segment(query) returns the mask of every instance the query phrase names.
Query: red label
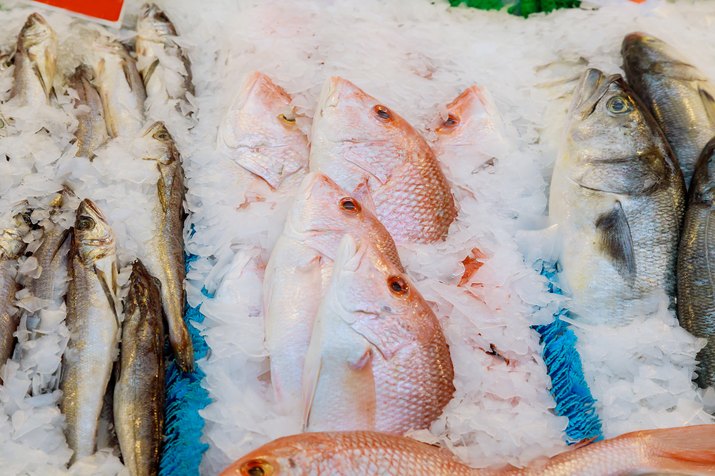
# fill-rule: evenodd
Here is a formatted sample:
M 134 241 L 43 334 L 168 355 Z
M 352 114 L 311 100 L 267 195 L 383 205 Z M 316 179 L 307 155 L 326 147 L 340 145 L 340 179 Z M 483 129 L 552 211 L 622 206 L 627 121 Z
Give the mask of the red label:
M 124 0 L 33 0 L 35 1 L 80 14 L 110 22 L 116 22 L 120 20 Z

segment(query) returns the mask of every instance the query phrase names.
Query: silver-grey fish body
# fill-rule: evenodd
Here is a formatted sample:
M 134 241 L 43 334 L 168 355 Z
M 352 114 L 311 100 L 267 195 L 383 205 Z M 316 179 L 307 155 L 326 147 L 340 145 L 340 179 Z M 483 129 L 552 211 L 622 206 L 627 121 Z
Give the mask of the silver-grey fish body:
M 0 234 L 0 369 L 4 366 L 7 360 L 12 357 L 15 339 L 14 334 L 17 330 L 20 318 L 20 312 L 14 305 L 15 294 L 18 289 L 15 278 L 16 260 L 25 247 L 21 234 L 14 230 L 9 229 Z M 0 377 L 0 384 L 3 378 Z
M 58 46 L 56 33 L 41 15 L 34 13 L 29 16 L 18 37 L 15 59 L 15 64 L 13 88 L 11 92 L 11 97 L 22 105 L 47 103 L 53 91 L 53 84 L 56 72 L 57 45 Z
M 574 299 L 569 306 L 582 319 L 601 319 L 606 315 L 610 324 L 626 323 L 637 312 L 644 311 L 644 303 L 654 304 L 647 298 L 663 291 L 673 298 L 675 293 L 675 272 L 678 239 L 684 206 L 684 185 L 681 173 L 657 125 L 648 112 L 618 75 L 607 77 L 597 70 L 588 70 L 575 94 L 565 141 L 555 165 L 551 185 L 549 204 L 550 220 L 558 225 L 562 244 L 560 262 L 563 268 L 562 281 Z
M 702 387 L 715 386 L 715 140 L 711 140 L 704 149 L 696 166 L 689 195 L 688 206 L 685 216 L 678 258 L 678 314 L 681 325 L 695 336 L 707 338 L 707 345 L 698 353 L 699 367 L 697 382 Z
M 184 266 L 183 227 L 184 176 L 180 156 L 169 133 L 162 122 L 157 122 L 150 127 L 144 135 L 158 142 L 158 154 L 155 158 L 159 174 L 155 195 L 150 199 L 153 204 L 153 217 L 152 221 L 154 228 L 153 238 L 142 257 L 143 262 L 151 274 L 161 281 L 161 292 L 164 311 L 167 319 L 170 342 L 180 368 L 185 371 L 193 370 L 193 346 L 188 329 L 183 317 L 184 311 L 184 288 L 185 270 Z
M 63 359 L 61 389 L 63 393 L 60 408 L 66 419 L 66 434 L 68 445 L 74 452 L 72 461 L 94 454 L 95 450 L 99 420 L 108 383 L 111 375 L 118 337 L 117 304 L 118 300 L 117 277 L 117 261 L 113 235 L 96 206 L 86 204 L 86 199 L 80 206 L 73 236 L 69 262 L 70 276 L 67 298 L 67 315 L 66 322 L 71 335 Z M 104 228 L 101 233 L 90 234 L 81 220 L 89 216 L 94 222 L 93 226 Z
M 77 111 L 78 126 L 75 133 L 78 149 L 76 156 L 86 157 L 92 160 L 95 156 L 95 151 L 109 139 L 107 125 L 104 119 L 104 112 L 100 94 L 91 82 L 93 74 L 88 66 L 80 65 L 69 80 L 69 84 L 77 93 L 78 97 L 75 101 L 75 108 L 82 106 L 81 110 Z
M 133 476 L 143 476 L 156 475 L 158 471 L 163 428 L 164 382 L 164 364 L 163 349 L 164 345 L 161 297 L 158 283 L 137 259 L 133 266 L 129 291 L 126 301 L 122 335 L 119 372 L 114 391 L 114 421 L 124 463 Z
M 622 46 L 623 66 L 629 83 L 639 97 L 645 101 L 664 132 L 682 169 L 686 185 L 689 187 L 695 164 L 704 146 L 715 134 L 715 87 L 700 70 L 683 59 L 679 53 L 661 40 L 642 33 L 633 33 L 626 36 Z

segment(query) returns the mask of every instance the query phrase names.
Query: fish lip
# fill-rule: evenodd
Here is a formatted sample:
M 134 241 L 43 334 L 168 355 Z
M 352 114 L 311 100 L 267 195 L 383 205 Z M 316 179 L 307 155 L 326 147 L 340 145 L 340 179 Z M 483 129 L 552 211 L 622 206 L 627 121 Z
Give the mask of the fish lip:
M 331 76 L 326 82 L 320 95 L 320 99 L 321 109 L 330 108 L 336 108 L 340 101 L 340 95 L 345 86 L 351 83 L 343 78 L 336 76 Z
M 86 198 L 83 199 L 78 208 L 78 214 L 82 209 L 83 207 L 88 209 L 97 215 L 101 219 L 106 221 L 106 219 L 101 211 L 98 207 L 92 200 Z

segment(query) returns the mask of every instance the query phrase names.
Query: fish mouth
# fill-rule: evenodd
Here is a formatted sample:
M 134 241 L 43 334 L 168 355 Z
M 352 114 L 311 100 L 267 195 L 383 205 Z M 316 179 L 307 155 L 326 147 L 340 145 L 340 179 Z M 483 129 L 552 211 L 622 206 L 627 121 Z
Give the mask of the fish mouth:
M 84 210 L 87 210 L 102 220 L 107 221 L 103 214 L 98 207 L 91 199 L 85 198 L 80 204 L 77 211 L 78 216 L 84 213 Z
M 327 108 L 335 108 L 339 106 L 341 98 L 348 94 L 360 91 L 358 87 L 351 82 L 339 76 L 333 76 L 328 79 L 324 85 L 320 95 L 319 103 L 321 106 L 321 110 Z
M 32 13 L 27 19 L 22 29 L 21 37 L 22 39 L 22 46 L 26 49 L 43 42 L 53 37 L 54 32 L 46 19 L 37 13 Z

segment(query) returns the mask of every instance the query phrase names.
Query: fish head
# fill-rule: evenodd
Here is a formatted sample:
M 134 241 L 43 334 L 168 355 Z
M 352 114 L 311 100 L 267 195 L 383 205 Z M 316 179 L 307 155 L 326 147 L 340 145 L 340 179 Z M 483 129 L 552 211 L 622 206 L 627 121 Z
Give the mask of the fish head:
M 690 203 L 700 203 L 712 205 L 715 201 L 715 138 L 709 141 L 704 148 L 696 164 L 690 187 Z
M 32 63 L 34 71 L 41 83 L 47 97 L 49 97 L 52 89 L 56 71 L 56 61 L 58 41 L 56 33 L 45 19 L 37 13 L 34 13 L 29 16 L 18 37 L 16 56 L 24 56 Z
M 663 183 L 670 176 L 680 172 L 674 169 L 668 148 L 658 126 L 650 113 L 620 75 L 607 76 L 597 69 L 588 69 L 583 75 L 574 93 L 566 129 L 565 163 L 569 170 L 570 179 L 587 188 L 618 193 L 632 193 L 649 190 Z
M 299 126 L 298 118 L 292 105 L 292 98 L 285 90 L 276 84 L 266 74 L 256 71 L 247 76 L 238 94 L 233 101 L 218 130 L 218 144 L 237 164 L 264 180 L 274 189 L 278 188 L 284 179 L 298 171 L 306 168 L 309 154 L 308 139 Z
M 176 147 L 172 136 L 169 132 L 164 122 L 160 121 L 156 121 L 148 127 L 144 133 L 144 137 L 152 141 L 155 148 L 152 148 L 152 157 L 147 160 L 156 160 L 159 165 L 170 165 L 179 160 L 178 155 L 178 150 Z
M 173 24 L 164 12 L 156 5 L 152 3 L 148 3 L 141 6 L 137 22 L 137 35 L 150 40 L 160 41 L 163 36 L 177 36 L 176 30 Z
M 304 433 L 304 434 L 285 437 L 274 440 L 240 458 L 222 472 L 221 476 L 297 476 L 304 475 L 309 468 L 313 468 L 316 462 L 325 458 L 325 451 L 329 449 L 330 441 L 326 441 L 319 433 Z
M 161 283 L 156 277 L 152 276 L 140 260 L 138 259 L 132 263 L 132 269 L 129 281 L 129 289 L 126 300 L 127 302 L 127 311 L 125 314 L 127 318 L 131 318 L 133 309 L 149 308 L 153 306 L 156 308 L 161 308 L 161 298 L 160 293 Z
M 95 203 L 89 199 L 83 199 L 77 210 L 74 227 L 72 247 L 73 255 L 79 256 L 83 263 L 89 265 L 98 261 L 108 255 L 114 252 L 115 246 L 115 241 L 113 233 L 105 217 Z
M 663 74 L 674 62 L 678 62 L 679 53 L 667 43 L 655 37 L 642 32 L 634 32 L 625 36 L 622 43 L 621 52 L 624 64 L 623 67 L 627 74 L 630 82 L 631 77 L 640 78 L 648 74 Z
M 439 118 L 434 130 L 440 138 L 451 138 L 457 141 L 469 140 L 471 136 L 483 134 L 484 125 L 490 123 L 492 118 L 495 114 L 495 108 L 476 85 L 472 85 L 463 92 L 447 105 L 445 114 Z
M 349 191 L 367 178 L 385 184 L 395 171 L 409 161 L 411 156 L 424 157 L 432 155 L 428 144 L 402 117 L 348 80 L 338 77 L 327 79 L 320 96 L 318 110 L 314 118 L 311 140 L 311 169 L 324 171 Z

